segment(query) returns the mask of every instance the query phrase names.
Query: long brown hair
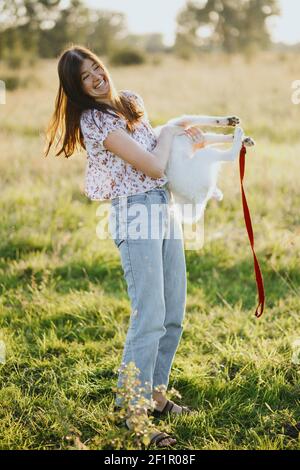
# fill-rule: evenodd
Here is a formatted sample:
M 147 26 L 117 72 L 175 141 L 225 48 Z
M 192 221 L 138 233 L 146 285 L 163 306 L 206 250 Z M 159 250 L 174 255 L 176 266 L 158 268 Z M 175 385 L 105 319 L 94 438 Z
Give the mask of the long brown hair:
M 58 65 L 59 87 L 55 102 L 55 109 L 47 129 L 46 134 L 47 141 L 45 149 L 44 156 L 48 155 L 50 149 L 53 144 L 55 139 L 57 139 L 55 148 L 60 147 L 55 156 L 58 156 L 62 154 L 67 158 L 71 156 L 77 148 L 85 148 L 83 138 L 80 127 L 80 116 L 83 111 L 89 109 L 97 109 L 107 114 L 116 114 L 125 118 L 127 122 L 127 129 L 131 132 L 134 128 L 134 124 L 144 115 L 144 111 L 140 109 L 135 101 L 131 101 L 128 97 L 117 92 L 107 69 L 101 60 L 90 50 L 82 46 L 71 46 L 63 51 L 59 59 Z M 81 65 L 84 59 L 90 59 L 99 65 L 104 71 L 109 84 L 111 106 L 105 103 L 98 102 L 93 98 L 84 93 L 81 82 L 80 75 L 80 71 Z

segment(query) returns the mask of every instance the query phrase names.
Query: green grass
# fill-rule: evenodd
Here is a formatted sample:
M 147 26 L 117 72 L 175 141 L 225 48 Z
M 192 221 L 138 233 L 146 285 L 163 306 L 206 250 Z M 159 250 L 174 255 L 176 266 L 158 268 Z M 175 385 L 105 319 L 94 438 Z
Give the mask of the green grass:
M 111 240 L 101 241 L 96 236 L 98 203 L 91 203 L 83 194 L 85 155 L 76 155 L 69 160 L 41 157 L 43 143 L 38 134 L 51 113 L 55 88 L 49 91 L 47 85 L 55 75 L 54 63 L 49 63 L 47 76 L 38 78 L 45 88 L 20 90 L 9 94 L 7 106 L 10 110 L 18 100 L 23 105 L 19 120 L 10 113 L 4 116 L 1 133 L 0 188 L 0 339 L 6 344 L 6 363 L 0 365 L 0 449 L 67 449 L 78 447 L 76 436 L 90 449 L 120 448 L 125 441 L 127 448 L 135 448 L 135 444 L 110 418 L 114 397 L 112 389 L 115 385 L 130 313 L 130 307 L 118 252 Z M 266 310 L 259 321 L 253 316 L 257 301 L 252 256 L 243 221 L 237 164 L 225 167 L 220 184 L 225 196 L 223 203 L 211 202 L 206 212 L 204 249 L 186 252 L 188 295 L 183 336 L 172 369 L 170 385 L 180 392 L 183 403 L 199 410 L 194 416 L 168 419 L 166 425 L 178 438 L 177 449 L 300 449 L 299 440 L 284 435 L 284 425 L 300 421 L 300 367 L 291 363 L 293 340 L 299 337 L 300 285 L 299 153 L 300 149 L 297 122 L 289 117 L 299 115 L 299 109 L 283 99 L 288 79 L 283 84 L 275 73 L 273 82 L 281 91 L 279 102 L 274 102 L 273 109 L 282 111 L 281 127 L 276 112 L 271 124 L 272 103 L 266 106 L 270 95 L 262 91 L 263 82 L 255 83 L 244 77 L 262 77 L 265 65 L 259 61 L 241 73 L 241 85 L 248 83 L 249 94 L 235 97 L 235 109 L 250 110 L 246 119 L 247 133 L 257 140 L 257 147 L 248 151 L 245 186 L 252 215 L 256 249 L 261 264 L 266 290 Z M 196 112 L 193 102 L 176 103 L 176 72 L 171 75 L 170 95 L 161 103 L 147 95 L 146 65 L 139 69 L 139 92 L 144 96 L 152 122 L 158 122 L 180 112 Z M 232 113 L 220 87 L 216 96 L 211 88 L 199 98 L 199 109 L 211 100 L 215 102 L 214 111 Z M 224 63 L 221 67 L 228 98 L 238 85 L 240 67 Z M 126 82 L 117 88 L 134 88 L 135 70 L 125 69 Z M 297 79 L 294 62 L 273 63 L 274 71 L 289 66 Z M 38 105 L 30 117 L 23 106 L 36 98 Z M 164 63 L 155 69 L 156 78 L 165 77 L 169 69 Z M 185 64 L 187 77 L 194 77 L 197 64 Z M 206 83 L 211 73 L 207 66 L 201 79 Z M 231 70 L 236 71 L 235 82 L 230 86 Z M 172 70 L 181 70 L 180 62 Z M 253 112 L 257 109 L 261 110 L 259 117 Z

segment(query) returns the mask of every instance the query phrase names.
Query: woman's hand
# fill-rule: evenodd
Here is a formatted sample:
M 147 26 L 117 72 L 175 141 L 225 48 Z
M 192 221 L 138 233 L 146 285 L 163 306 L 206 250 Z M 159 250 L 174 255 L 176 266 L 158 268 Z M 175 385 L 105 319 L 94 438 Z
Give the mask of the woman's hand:
M 177 135 L 186 135 L 191 138 L 194 144 L 203 144 L 204 146 L 204 134 L 202 130 L 195 126 L 193 126 L 183 130 L 181 126 L 169 125 L 167 125 L 163 127 L 162 132 L 166 134 L 170 134 L 174 136 Z
M 185 129 L 183 133 L 189 136 L 195 145 L 196 143 L 197 145 L 197 147 L 204 146 L 204 134 L 202 130 L 195 126 Z

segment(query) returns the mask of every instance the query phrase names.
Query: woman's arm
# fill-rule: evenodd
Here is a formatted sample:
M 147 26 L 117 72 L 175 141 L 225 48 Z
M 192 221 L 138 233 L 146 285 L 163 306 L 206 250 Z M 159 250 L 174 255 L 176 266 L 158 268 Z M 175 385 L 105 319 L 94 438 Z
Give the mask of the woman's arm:
M 157 179 L 163 177 L 164 173 L 170 154 L 173 136 L 183 132 L 182 128 L 175 126 L 165 126 L 160 133 L 156 147 L 150 152 L 145 149 L 121 128 L 110 132 L 103 143 L 105 148 L 125 161 L 131 164 L 133 167 L 151 177 Z

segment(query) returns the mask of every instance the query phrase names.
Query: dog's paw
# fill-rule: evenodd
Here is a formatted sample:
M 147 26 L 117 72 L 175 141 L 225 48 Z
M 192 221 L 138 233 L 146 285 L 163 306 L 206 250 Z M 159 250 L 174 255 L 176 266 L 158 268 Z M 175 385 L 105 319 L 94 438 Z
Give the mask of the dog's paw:
M 234 127 L 240 124 L 241 121 L 239 117 L 235 116 L 230 116 L 226 118 L 226 125 L 228 126 L 232 126 Z
M 255 145 L 255 141 L 250 137 L 245 137 L 243 140 L 243 144 L 246 146 L 250 147 Z

